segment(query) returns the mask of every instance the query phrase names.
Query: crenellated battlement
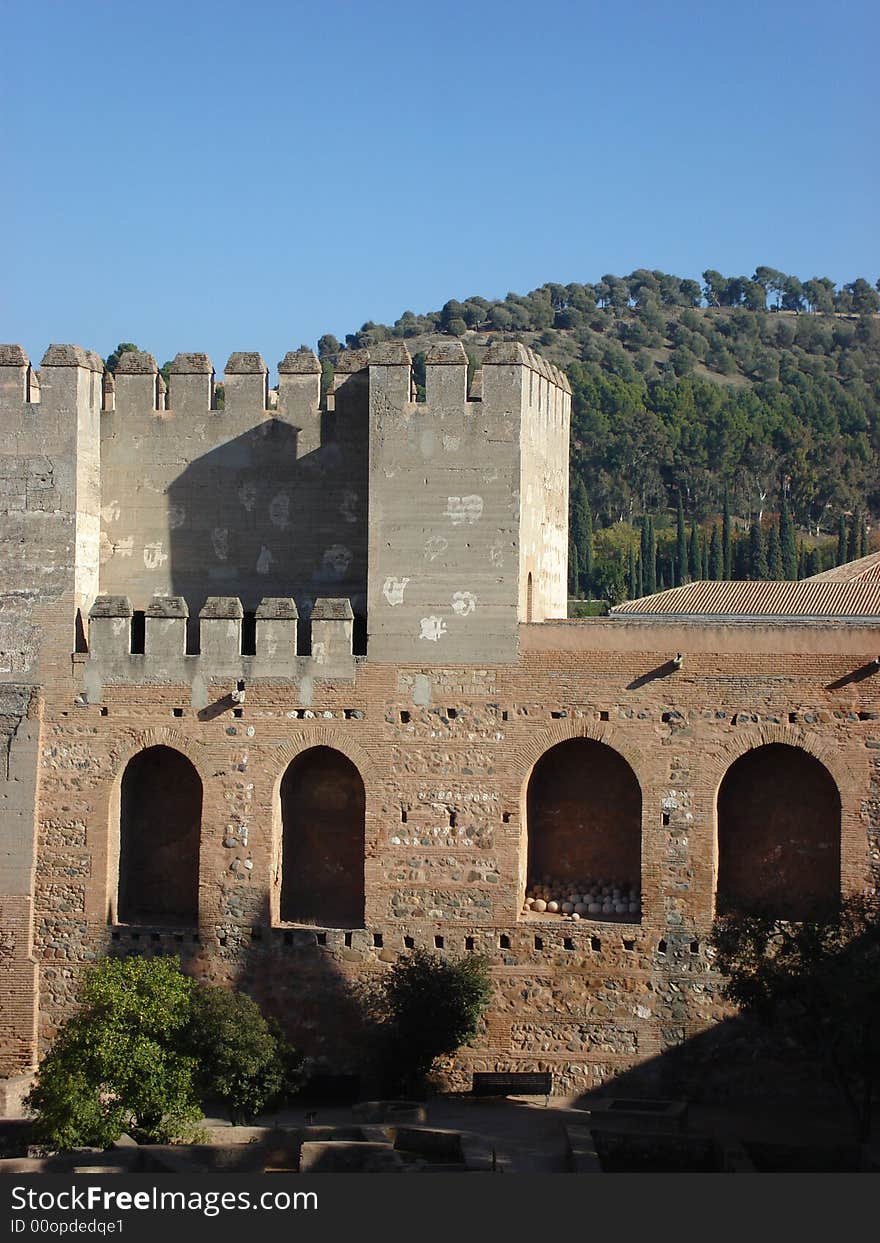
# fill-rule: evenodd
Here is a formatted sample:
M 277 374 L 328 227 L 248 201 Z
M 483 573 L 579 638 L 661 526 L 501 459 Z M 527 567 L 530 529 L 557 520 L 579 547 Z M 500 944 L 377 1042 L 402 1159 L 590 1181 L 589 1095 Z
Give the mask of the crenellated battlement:
M 301 683 L 317 678 L 351 681 L 354 677 L 353 638 L 353 611 L 347 598 L 316 599 L 306 630 L 307 652 L 300 654 L 301 622 L 293 599 L 264 598 L 255 612 L 251 647 L 243 643 L 244 609 L 240 597 L 209 597 L 198 614 L 198 652 L 188 650 L 188 606 L 183 596 L 156 597 L 141 615 L 142 641 L 138 640 L 138 618 L 127 595 L 98 595 L 89 613 L 88 653 L 83 681 L 91 702 L 98 702 L 103 684 L 185 682 L 203 688 L 213 679 L 273 678 Z
M 70 514 L 53 532 L 52 560 L 59 565 L 73 554 L 74 598 L 82 619 L 99 596 L 102 610 L 91 615 L 103 643 L 132 625 L 106 613 L 106 598 L 126 599 L 147 635 L 139 667 L 186 660 L 200 645 L 205 662 L 242 659 L 242 635 L 257 632 L 256 661 L 270 653 L 296 668 L 311 637 L 313 664 L 369 647 L 373 659 L 502 660 L 516 647 L 518 622 L 564 614 L 569 387 L 563 372 L 517 342 L 495 343 L 469 382 L 469 359 L 459 339 L 437 341 L 426 352 L 424 394 L 417 400 L 411 353 L 402 339 L 342 352 L 323 398 L 320 361 L 310 349 L 290 350 L 278 364 L 278 389 L 269 389 L 269 366 L 257 350 L 233 351 L 221 373 L 225 399 L 219 403 L 214 363 L 206 352 L 180 351 L 169 365 L 167 386 L 152 353 L 124 352 L 112 376 L 97 355 L 74 345 L 51 345 L 36 371 L 20 346 L 0 346 L 0 424 L 20 455 L 8 493 L 32 486 L 34 508 L 54 498 L 26 482 L 40 452 L 51 449 L 49 477 L 69 480 Z M 322 616 L 327 601 L 345 600 L 350 617 Z M 129 650 L 112 658 L 141 658 Z

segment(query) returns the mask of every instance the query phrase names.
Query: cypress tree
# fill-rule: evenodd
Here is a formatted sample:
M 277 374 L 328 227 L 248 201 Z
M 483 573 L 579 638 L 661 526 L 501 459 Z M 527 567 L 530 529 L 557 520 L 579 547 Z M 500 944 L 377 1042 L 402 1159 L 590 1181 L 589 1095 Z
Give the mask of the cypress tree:
M 638 584 L 636 566 L 636 557 L 634 547 L 630 544 L 629 551 L 628 576 L 629 598 L 633 599 L 637 598 L 638 590 Z
M 758 581 L 768 579 L 768 569 L 765 545 L 761 524 L 756 519 L 752 521 L 749 533 L 748 548 L 747 573 L 748 579 Z
M 849 561 L 855 560 L 858 556 L 859 538 L 859 516 L 854 512 L 850 518 L 847 542 L 847 553 L 846 560 Z
M 674 585 L 678 586 L 686 582 L 687 572 L 687 553 L 684 514 L 681 495 L 679 492 L 677 513 L 676 549 L 674 565 Z
M 781 557 L 782 579 L 793 580 L 797 578 L 798 570 L 798 558 L 795 531 L 788 505 L 787 498 L 783 495 L 779 519 L 779 538 Z
M 769 577 L 773 580 L 780 580 L 784 578 L 780 539 L 778 530 L 775 524 L 770 527 L 767 543 L 766 557 Z
M 695 522 L 692 522 L 690 534 L 688 554 L 690 579 L 695 582 L 701 578 L 701 560 L 698 530 Z
M 568 592 L 570 597 L 577 597 L 579 589 L 579 565 L 577 545 L 573 538 L 569 538 L 568 551 Z
M 728 493 L 725 489 L 723 508 L 722 525 L 722 573 L 720 577 L 726 580 L 732 579 L 733 566 L 730 517 Z
M 806 551 L 804 567 L 804 577 L 811 577 L 821 572 L 821 568 L 820 555 L 818 546 Z
M 718 522 L 712 522 L 712 537 L 709 542 L 709 577 L 717 581 L 724 576 L 724 559 L 721 550 L 721 536 L 718 530 Z
M 701 549 L 701 576 L 703 580 L 708 580 L 709 576 L 709 556 L 708 543 L 705 529 L 703 528 L 700 533 Z
M 645 594 L 643 576 L 643 563 L 641 555 L 640 553 L 637 557 L 637 597 L 640 597 Z
M 859 556 L 862 557 L 868 555 L 868 540 L 866 517 L 862 514 L 859 526 Z
M 641 543 L 641 560 L 643 568 L 643 592 L 647 595 L 653 594 L 657 590 L 656 546 L 653 519 L 650 515 L 645 515 L 642 520 Z
M 590 591 L 592 579 L 592 521 L 589 503 L 583 480 L 579 477 L 572 488 L 570 512 L 570 536 L 577 550 L 579 582 L 582 591 L 587 595 Z
M 839 517 L 837 542 L 836 565 L 843 565 L 847 560 L 847 526 L 845 517 L 842 513 Z

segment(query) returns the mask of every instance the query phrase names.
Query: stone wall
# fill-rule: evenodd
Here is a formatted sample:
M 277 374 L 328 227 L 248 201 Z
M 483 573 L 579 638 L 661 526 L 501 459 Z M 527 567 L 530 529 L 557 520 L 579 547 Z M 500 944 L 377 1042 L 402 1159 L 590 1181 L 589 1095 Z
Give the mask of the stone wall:
M 726 1014 L 705 942 L 713 919 L 716 875 L 716 795 L 725 773 L 738 757 L 767 743 L 798 747 L 825 766 L 841 796 L 841 892 L 859 892 L 870 883 L 877 837 L 878 691 L 873 678 L 846 684 L 845 675 L 866 663 L 877 644 L 875 628 L 828 633 L 805 626 L 779 629 L 774 654 L 760 652 L 766 636 L 762 627 L 699 626 L 684 645 L 681 627 L 589 621 L 573 625 L 523 627 L 520 658 L 485 668 L 358 662 L 349 684 L 317 680 L 305 719 L 294 680 L 264 680 L 249 685 L 245 705 L 205 719 L 189 708 L 180 684 L 106 684 L 101 702 L 77 706 L 61 695 L 47 702 L 42 766 L 36 932 L 41 974 L 41 1037 L 45 1044 L 72 1008 L 76 974 L 83 962 L 106 952 L 176 952 L 202 977 L 247 988 L 279 1016 L 300 1045 L 341 1069 L 357 1067 L 363 1054 L 352 990 L 415 944 L 443 953 L 486 952 L 491 960 L 496 993 L 480 1038 L 449 1067 L 448 1082 L 465 1088 L 474 1069 L 552 1069 L 557 1091 L 573 1092 L 608 1080 L 697 1036 Z M 528 835 L 525 794 L 533 767 L 556 743 L 590 738 L 615 750 L 632 769 L 641 791 L 641 918 L 580 920 L 522 914 Z M 108 926 L 105 903 L 116 829 L 114 792 L 130 757 L 151 745 L 175 746 L 195 765 L 203 786 L 199 922 L 197 927 Z M 365 786 L 363 926 L 291 925 L 280 920 L 280 783 L 291 762 L 312 747 L 334 747 L 356 768 Z M 682 668 L 659 677 L 669 647 L 687 653 Z M 615 631 L 630 642 L 613 647 Z

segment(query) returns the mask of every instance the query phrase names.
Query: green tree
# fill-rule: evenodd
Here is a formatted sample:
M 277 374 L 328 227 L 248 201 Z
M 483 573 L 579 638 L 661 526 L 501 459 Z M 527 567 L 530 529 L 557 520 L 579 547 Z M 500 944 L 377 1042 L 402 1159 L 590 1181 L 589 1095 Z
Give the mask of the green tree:
M 50 1052 L 41 1063 L 26 1105 L 35 1113 L 34 1139 L 42 1147 L 61 1150 L 81 1146 L 107 1147 L 125 1130 L 148 1142 L 166 1142 L 184 1132 L 201 1116 L 195 1085 L 196 1059 L 183 1050 L 183 1036 L 190 1012 L 194 981 L 182 975 L 177 958 L 149 958 L 107 959 L 84 971 L 80 988 L 81 1010 L 63 1025 Z
M 774 523 L 770 528 L 768 535 L 766 553 L 769 579 L 777 581 L 784 579 L 780 538 L 778 527 Z
M 687 577 L 687 549 L 683 503 L 680 491 L 679 493 L 677 511 L 675 570 L 674 585 L 678 586 L 684 583 Z
M 779 539 L 781 555 L 781 563 L 782 577 L 787 580 L 793 580 L 797 578 L 798 563 L 796 537 L 787 499 L 783 494 L 779 518 Z
M 467 955 L 459 959 L 441 957 L 419 948 L 399 957 L 381 978 L 370 998 L 371 1011 L 379 1026 L 381 1046 L 379 1050 L 390 1090 L 408 1093 L 424 1091 L 426 1079 L 438 1057 L 450 1055 L 475 1036 L 492 992 L 488 960 L 479 955 Z
M 250 1122 L 273 1101 L 296 1087 L 295 1071 L 298 1065 L 293 1051 L 276 1028 L 267 1021 L 254 1001 L 244 994 L 213 986 L 199 986 L 193 991 L 189 1018 L 184 1034 L 185 1046 L 197 1061 L 196 1080 L 202 1100 L 220 1100 L 228 1108 L 232 1124 Z
M 821 572 L 821 561 L 818 545 L 806 551 L 804 566 L 804 577 L 811 577 Z
M 629 599 L 635 599 L 638 595 L 638 587 L 637 562 L 635 549 L 631 544 L 628 551 L 628 579 Z
M 752 580 L 766 580 L 768 576 L 768 569 L 764 538 L 760 522 L 754 519 L 750 527 L 748 543 L 747 577 Z
M 701 577 L 701 554 L 698 529 L 695 521 L 692 521 L 688 549 L 688 564 L 689 574 L 692 581 L 698 581 Z
M 716 919 L 711 939 L 717 952 L 715 966 L 726 978 L 725 995 L 785 1041 L 787 1057 L 794 1048 L 819 1062 L 838 1089 L 850 1113 L 857 1141 L 865 1142 L 871 1134 L 873 1096 L 880 1085 L 880 908 L 876 896 L 845 899 L 836 915 L 791 923 L 765 914 L 730 913 Z
M 653 518 L 649 515 L 645 515 L 642 520 L 640 544 L 640 553 L 643 570 L 643 589 L 645 594 L 649 595 L 655 593 L 657 589 L 656 556 L 656 541 Z
M 120 342 L 112 353 L 108 357 L 105 364 L 108 371 L 115 375 L 119 361 L 122 355 L 127 352 L 136 352 L 139 348 L 136 344 L 129 342 Z
M 579 565 L 577 545 L 573 539 L 569 537 L 568 548 L 568 593 L 570 597 L 576 597 L 579 592 Z
M 725 488 L 723 505 L 722 528 L 722 578 L 729 581 L 732 577 L 732 555 L 731 532 L 731 523 L 728 494 Z
M 845 514 L 841 513 L 838 522 L 838 528 L 836 558 L 836 565 L 842 565 L 846 563 L 847 559 L 848 544 L 847 525 Z
M 581 591 L 588 597 L 592 589 L 593 565 L 593 539 L 592 516 L 586 489 L 582 478 L 578 477 L 571 492 L 570 515 L 570 536 L 577 549 Z
M 847 561 L 851 561 L 857 559 L 859 555 L 860 540 L 859 536 L 860 524 L 861 520 L 859 514 L 853 513 L 850 517 L 848 529 L 847 548 Z
M 324 334 L 319 339 L 317 345 L 317 351 L 319 359 L 322 359 L 335 356 L 341 351 L 341 345 L 337 338 L 332 334 Z
M 717 523 L 714 523 L 712 529 L 709 550 L 709 579 L 717 581 L 724 577 L 724 571 L 721 539 Z

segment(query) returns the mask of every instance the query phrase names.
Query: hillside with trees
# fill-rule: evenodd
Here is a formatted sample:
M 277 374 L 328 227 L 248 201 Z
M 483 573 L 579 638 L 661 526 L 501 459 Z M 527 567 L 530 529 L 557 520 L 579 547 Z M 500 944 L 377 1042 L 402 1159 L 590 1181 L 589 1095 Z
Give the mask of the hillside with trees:
M 328 334 L 318 341 L 326 371 L 342 348 L 362 348 L 393 337 L 407 338 L 419 377 L 428 344 L 448 336 L 460 337 L 475 367 L 492 341 L 519 339 L 565 369 L 573 389 L 571 460 L 572 594 L 594 594 L 613 600 L 701 577 L 795 578 L 871 550 L 877 542 L 871 519 L 880 511 L 880 287 L 861 277 L 840 286 L 827 277 L 800 278 L 763 265 L 750 276 L 727 276 L 707 268 L 702 283 L 640 268 L 626 277 L 607 275 L 595 284 L 547 284 L 525 295 L 448 301 L 439 311 L 418 315 L 406 310 L 392 326 L 368 322 L 341 342 Z

